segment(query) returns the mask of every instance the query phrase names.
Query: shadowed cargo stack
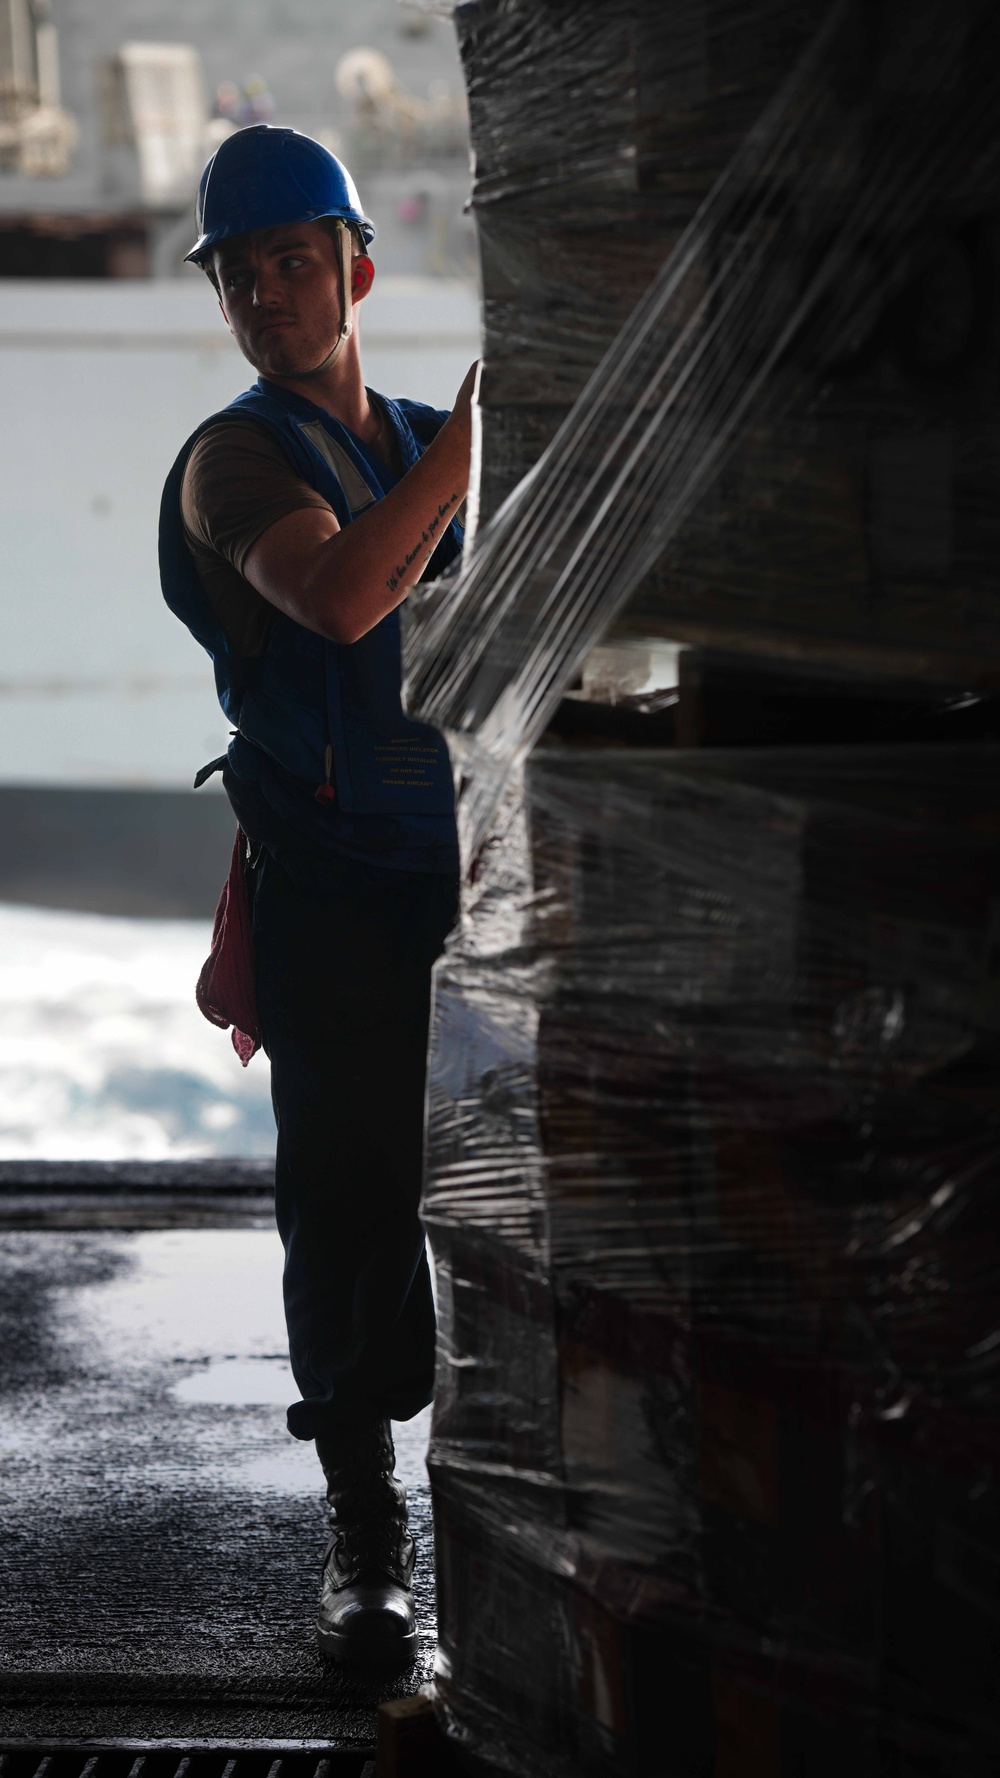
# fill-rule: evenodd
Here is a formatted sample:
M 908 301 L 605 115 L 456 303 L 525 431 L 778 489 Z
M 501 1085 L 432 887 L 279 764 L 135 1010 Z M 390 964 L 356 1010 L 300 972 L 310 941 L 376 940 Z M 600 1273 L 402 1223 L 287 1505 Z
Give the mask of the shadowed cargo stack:
M 462 944 L 437 975 L 426 1208 L 441 1277 L 442 1344 L 432 1461 L 438 1516 L 442 1702 L 475 1745 L 504 1730 L 510 1755 L 533 1771 L 713 1772 L 733 1713 L 763 1720 L 785 1751 L 762 1772 L 884 1771 L 898 1741 L 963 1773 L 962 1746 L 1000 1748 L 993 1712 L 987 1571 L 995 1558 L 996 1386 L 990 1375 L 998 1257 L 992 1191 L 998 1140 L 1000 830 L 995 817 L 1000 749 L 968 749 L 959 797 L 948 748 L 686 754 L 536 752 L 525 773 L 522 848 L 485 856 Z M 662 1740 L 665 1691 L 674 1763 L 649 1767 Z
M 674 254 L 659 324 L 666 349 L 682 350 L 685 376 L 667 425 L 691 461 L 711 455 L 732 422 L 728 459 L 695 512 L 678 511 L 671 545 L 616 617 L 623 634 L 677 637 L 876 669 L 996 680 L 1000 622 L 996 579 L 1000 348 L 994 297 L 1000 251 L 995 136 L 997 18 L 982 4 L 809 8 L 794 0 L 686 0 L 680 7 L 512 6 L 477 0 L 456 11 L 470 94 L 485 308 L 481 518 L 489 518 L 546 447 L 668 256 Z M 655 444 L 645 445 L 615 495 L 648 524 L 663 518 L 670 491 L 643 482 Z M 608 436 L 576 441 L 608 457 L 607 472 L 626 465 Z M 655 432 L 662 387 L 649 383 L 645 416 Z M 809 59 L 811 34 L 825 23 L 825 42 Z
M 843 1778 L 985 1778 L 1000 1754 L 990 1591 L 1000 1554 L 996 1196 L 1000 1087 L 1000 766 L 994 688 L 1000 663 L 994 456 L 998 358 L 991 303 L 997 204 L 997 13 L 983 4 L 808 8 L 790 0 L 625 6 L 475 0 L 455 10 L 470 93 L 485 310 L 479 525 L 459 577 L 415 600 L 406 644 L 410 709 L 446 730 L 458 774 L 465 871 L 462 930 L 437 969 L 424 1210 L 437 1259 L 442 1330 L 431 1457 L 441 1602 L 437 1705 L 458 1747 L 519 1778 Z M 698 643 L 671 680 L 616 689 L 594 646 L 624 662 L 676 640 Z

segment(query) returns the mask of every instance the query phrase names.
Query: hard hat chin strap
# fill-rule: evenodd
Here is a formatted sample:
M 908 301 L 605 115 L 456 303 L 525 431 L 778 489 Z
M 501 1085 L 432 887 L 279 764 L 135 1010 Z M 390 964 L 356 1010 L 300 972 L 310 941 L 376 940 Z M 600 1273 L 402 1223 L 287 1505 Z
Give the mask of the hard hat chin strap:
M 325 372 L 335 364 L 353 331 L 352 275 L 353 268 L 352 238 L 349 226 L 341 219 L 337 217 L 335 240 L 339 262 L 342 314 L 342 322 L 338 338 L 329 355 L 317 369 L 319 373 Z

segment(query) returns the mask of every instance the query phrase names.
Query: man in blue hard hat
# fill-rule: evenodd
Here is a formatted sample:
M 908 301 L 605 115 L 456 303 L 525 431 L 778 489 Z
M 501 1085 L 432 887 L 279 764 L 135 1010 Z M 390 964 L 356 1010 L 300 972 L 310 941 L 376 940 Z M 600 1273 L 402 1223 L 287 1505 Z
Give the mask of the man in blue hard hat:
M 188 257 L 207 271 L 238 345 L 259 374 L 256 385 L 198 429 L 182 450 L 164 489 L 159 542 L 165 600 L 213 657 L 218 694 L 235 732 L 220 768 L 245 841 L 228 894 L 246 898 L 252 935 L 257 1023 L 270 1063 L 277 1132 L 276 1216 L 285 1251 L 284 1293 L 292 1369 L 301 1397 L 287 1412 L 293 1436 L 316 1440 L 332 1516 L 317 1629 L 321 1651 L 339 1660 L 403 1665 L 416 1655 L 406 1491 L 395 1477 L 390 1419 L 408 1420 L 432 1398 L 434 1321 L 428 1269 L 418 1215 L 430 971 L 456 916 L 458 863 L 450 766 L 441 736 L 401 710 L 399 606 L 420 577 L 440 575 L 462 548 L 458 511 L 468 489 L 472 371 L 449 414 L 365 388 L 355 311 L 373 285 L 372 229 L 345 168 L 320 144 L 294 131 L 259 125 L 225 139 L 205 170 L 197 202 L 200 237 Z

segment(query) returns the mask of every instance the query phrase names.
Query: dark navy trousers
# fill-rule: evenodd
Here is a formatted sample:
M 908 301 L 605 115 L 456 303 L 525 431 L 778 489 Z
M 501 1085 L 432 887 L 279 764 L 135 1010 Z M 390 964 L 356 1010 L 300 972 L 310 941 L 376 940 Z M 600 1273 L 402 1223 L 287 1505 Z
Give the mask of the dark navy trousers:
M 432 1399 L 435 1325 L 428 1265 L 419 1215 L 431 968 L 457 915 L 456 877 L 397 870 L 335 858 L 318 894 L 299 887 L 270 852 L 262 850 L 249 871 L 258 1007 L 264 1047 L 270 1059 L 276 1126 L 276 1217 L 285 1252 L 284 1297 L 292 1370 L 302 1398 L 288 1409 L 288 1429 L 301 1440 L 336 1433 L 375 1415 L 408 1420 Z

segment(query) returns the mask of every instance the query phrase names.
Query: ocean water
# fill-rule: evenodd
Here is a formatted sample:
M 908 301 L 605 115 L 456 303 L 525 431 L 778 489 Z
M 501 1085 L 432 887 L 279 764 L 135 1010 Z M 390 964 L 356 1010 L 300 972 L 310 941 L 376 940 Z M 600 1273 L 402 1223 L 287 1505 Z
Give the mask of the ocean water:
M 193 988 L 210 944 L 210 922 L 140 920 L 0 905 L 0 1158 L 143 1160 L 225 1156 L 268 1157 L 275 1146 L 267 1059 L 259 1053 L 244 1071 L 227 1034 L 204 1021 L 196 1006 Z

